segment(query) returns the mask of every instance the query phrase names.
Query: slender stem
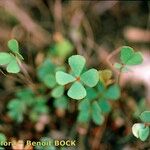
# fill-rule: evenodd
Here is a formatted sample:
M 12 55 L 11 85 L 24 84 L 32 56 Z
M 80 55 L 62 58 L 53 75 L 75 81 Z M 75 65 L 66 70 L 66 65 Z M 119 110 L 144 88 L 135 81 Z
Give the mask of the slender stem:
M 124 64 L 122 64 L 122 66 L 119 71 L 117 83 L 119 84 L 117 85 L 120 85 L 121 75 L 122 75 L 122 71 L 124 67 Z

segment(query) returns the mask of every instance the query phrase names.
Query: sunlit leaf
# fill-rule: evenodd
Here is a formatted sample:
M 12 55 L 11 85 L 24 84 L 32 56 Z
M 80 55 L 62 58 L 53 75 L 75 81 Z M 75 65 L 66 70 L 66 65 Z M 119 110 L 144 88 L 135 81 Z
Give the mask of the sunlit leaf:
M 72 71 L 77 78 L 81 73 L 82 72 L 85 65 L 85 61 L 86 62 L 84 57 L 79 55 L 74 55 L 70 57 L 68 61 Z
M 6 72 L 12 73 L 16 73 L 20 72 L 20 69 L 19 64 L 18 64 L 16 59 L 14 58 L 16 57 L 12 58 L 12 59 L 7 66 L 6 70 L 8 71 Z
M 61 71 L 57 71 L 56 74 L 56 79 L 57 83 L 61 85 L 65 85 L 76 80 L 73 76 L 67 73 Z
M 99 79 L 99 75 L 97 70 L 95 69 L 91 69 L 87 71 L 81 75 L 81 81 L 83 81 L 83 83 L 90 87 L 93 87 L 98 83 Z
M 73 83 L 68 92 L 67 95 L 73 99 L 80 100 L 78 99 L 83 99 L 86 95 L 86 91 L 82 84 L 80 82 L 76 81 L 77 82 Z
M 148 127 L 141 123 L 137 123 L 133 125 L 132 128 L 132 132 L 135 137 L 139 138 L 143 141 L 144 141 L 148 138 L 149 134 L 149 127 Z

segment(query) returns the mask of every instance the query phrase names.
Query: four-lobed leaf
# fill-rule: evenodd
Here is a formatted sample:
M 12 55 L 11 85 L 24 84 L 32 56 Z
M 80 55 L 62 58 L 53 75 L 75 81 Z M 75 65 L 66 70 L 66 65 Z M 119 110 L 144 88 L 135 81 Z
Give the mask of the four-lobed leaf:
M 87 94 L 85 89 L 82 83 L 89 87 L 94 87 L 98 82 L 99 78 L 98 71 L 95 69 L 91 69 L 82 73 L 84 69 L 85 65 L 85 61 L 86 62 L 84 57 L 79 55 L 72 55 L 68 60 L 68 62 L 70 66 L 72 73 L 70 74 L 66 73 L 62 71 L 57 71 L 56 74 L 56 79 L 57 83 L 61 85 L 65 85 L 69 83 L 74 82 L 70 88 L 67 93 L 67 95 L 73 99 L 80 100 L 78 99 L 83 99 Z

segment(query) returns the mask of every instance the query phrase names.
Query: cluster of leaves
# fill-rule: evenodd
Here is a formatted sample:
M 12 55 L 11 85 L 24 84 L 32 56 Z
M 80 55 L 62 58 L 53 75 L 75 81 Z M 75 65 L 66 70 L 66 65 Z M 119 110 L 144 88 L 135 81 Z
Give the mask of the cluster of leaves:
M 81 100 L 78 107 L 79 111 L 78 121 L 82 123 L 85 123 L 89 122 L 91 118 L 97 125 L 99 125 L 103 123 L 104 119 L 103 113 L 108 113 L 111 109 L 108 100 L 115 100 L 119 98 L 120 96 L 120 89 L 118 85 L 114 84 L 108 87 L 105 86 L 104 82 L 112 76 L 108 72 L 108 70 L 101 71 L 100 73 L 95 69 L 94 68 L 87 70 L 86 70 L 85 66 L 85 62 L 86 62 L 84 57 L 79 55 L 72 55 L 68 60 L 71 70 L 69 74 L 63 71 L 57 71 L 56 74 L 56 80 L 58 84 L 62 85 L 66 85 L 73 82 L 67 93 L 68 96 L 73 99 L 77 100 Z M 107 73 L 107 77 L 107 78 L 103 75 Z
M 132 133 L 133 131 L 134 136 L 142 140 L 143 141 L 144 141 L 148 138 L 150 130 L 149 128 L 150 118 L 150 111 L 143 111 L 145 112 L 141 113 L 140 118 L 143 123 L 135 123 L 132 128 Z
M 99 82 L 95 88 L 96 89 L 88 88 L 87 91 L 87 97 L 82 100 L 79 104 L 79 112 L 78 121 L 81 122 L 89 122 L 91 117 L 93 121 L 93 122 L 98 125 L 100 125 L 102 124 L 104 120 L 104 116 L 103 115 L 110 112 L 111 110 L 111 105 L 109 104 L 109 100 L 117 100 L 120 96 L 120 89 L 118 85 L 116 84 L 114 84 L 108 87 L 105 87 L 102 82 Z
M 125 46 L 121 48 L 121 52 L 120 56 L 121 64 L 119 63 L 115 63 L 114 65 L 118 70 L 119 68 L 120 72 L 125 72 L 129 70 L 128 66 L 138 65 L 142 63 L 143 61 L 142 54 L 139 52 L 134 52 L 134 51 L 131 47 Z M 133 135 L 138 138 L 142 140 L 143 141 L 144 141 L 148 138 L 149 134 L 149 126 L 145 125 L 150 122 L 150 112 L 148 111 L 143 112 L 140 116 L 140 119 L 145 123 L 135 123 L 132 128 Z
M 78 118 L 78 122 L 84 123 L 88 123 L 92 119 L 95 124 L 100 125 L 104 122 L 104 114 L 111 112 L 111 106 L 109 101 L 114 101 L 120 98 L 120 88 L 118 84 L 113 83 L 111 79 L 113 73 L 109 70 L 98 71 L 94 68 L 87 70 L 85 65 L 86 61 L 84 57 L 79 55 L 74 55 L 68 58 L 68 62 L 70 69 L 68 73 L 67 73 L 65 66 L 59 66 L 51 62 L 50 59 L 46 59 L 39 67 L 37 71 L 37 75 L 41 83 L 43 83 L 44 87 L 50 89 L 50 97 L 54 98 L 54 107 L 66 109 L 68 105 L 69 98 L 76 100 L 80 100 L 78 107 L 79 113 Z M 29 89 L 23 89 L 16 93 L 16 98 L 9 101 L 7 106 L 8 110 L 8 115 L 14 120 L 18 122 L 23 122 L 24 115 L 29 115 L 31 120 L 36 121 L 41 113 L 48 113 L 48 108 L 46 104 L 46 99 L 42 96 L 37 96 Z M 8 41 L 8 48 L 10 49 L 10 53 L 0 52 L 0 64 L 2 67 L 6 67 L 6 71 L 9 73 L 18 73 L 20 70 L 20 65 L 23 58 L 19 51 L 19 47 L 18 43 L 15 39 L 11 39 L 13 40 Z M 129 70 L 129 66 L 137 65 L 141 64 L 143 60 L 142 56 L 140 52 L 134 52 L 133 48 L 126 46 L 121 47 L 120 59 L 121 63 L 115 63 L 114 66 L 116 68 L 121 72 L 125 72 Z M 134 124 L 132 130 L 134 135 L 144 141 L 146 140 L 149 134 L 149 128 L 147 125 L 150 121 L 150 112 L 146 111 L 141 114 L 140 118 L 145 123 L 140 123 Z M 65 39 L 56 42 L 51 49 L 51 54 L 61 57 L 65 60 L 71 53 L 73 49 L 73 47 L 70 42 Z M 68 97 L 64 94 L 66 89 L 68 89 L 67 93 Z M 4 138 L 1 134 L 0 138 Z M 64 51 L 61 51 L 63 47 Z M 29 113 L 27 114 L 27 113 L 29 109 Z
M 23 58 L 19 51 L 19 47 L 18 42 L 14 39 L 12 39 L 8 41 L 7 45 L 10 50 L 10 53 L 4 52 L 0 52 L 0 65 L 2 66 L 6 66 L 6 71 L 9 73 L 18 73 L 20 70 L 20 66 L 18 65 L 22 62 L 20 61 L 24 59 Z
M 44 113 L 48 113 L 48 109 L 49 110 L 46 104 L 47 101 L 46 100 L 43 96 L 37 96 L 29 89 L 22 89 L 16 93 L 16 98 L 9 101 L 8 105 L 7 106 L 8 110 L 8 114 L 11 118 L 19 123 L 23 121 L 24 115 L 29 115 L 30 119 L 33 121 L 37 121 L 40 115 Z
M 66 109 L 68 105 L 68 98 L 64 95 L 65 89 L 66 88 L 62 85 L 58 85 L 55 78 L 55 75 L 58 70 L 64 71 L 66 70 L 65 66 L 59 66 L 51 62 L 50 59 L 46 59 L 39 67 L 37 73 L 39 79 L 47 88 L 51 89 L 51 94 L 50 96 L 54 98 L 54 106 L 58 108 Z

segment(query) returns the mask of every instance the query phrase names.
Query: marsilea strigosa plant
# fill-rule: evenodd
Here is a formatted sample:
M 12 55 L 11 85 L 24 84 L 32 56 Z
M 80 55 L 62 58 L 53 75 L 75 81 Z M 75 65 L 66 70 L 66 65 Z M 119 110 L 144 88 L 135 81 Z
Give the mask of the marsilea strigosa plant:
M 39 97 L 31 90 L 24 88 L 21 93 L 17 94 L 15 99 L 10 100 L 7 107 L 9 108 L 8 114 L 12 120 L 16 121 L 19 123 L 23 121 L 25 115 L 29 115 L 30 120 L 35 122 L 41 112 L 48 113 L 49 111 L 46 104 L 48 98 L 54 98 L 54 105 L 56 109 L 67 109 L 70 99 L 77 100 L 79 113 L 77 119 L 78 123 L 87 123 L 91 120 L 97 125 L 102 125 L 105 119 L 105 115 L 111 111 L 111 105 L 110 101 L 116 101 L 120 99 L 121 93 L 120 87 L 118 82 L 112 82 L 112 71 L 107 69 L 105 70 L 96 70 L 95 68 L 87 69 L 86 64 L 86 60 L 83 56 L 79 55 L 72 55 L 68 60 L 69 67 L 69 71 L 67 71 L 67 66 L 59 65 L 54 63 L 48 58 L 43 62 L 37 70 L 37 76 L 39 80 L 44 87 L 50 89 L 51 92 L 46 97 L 44 91 Z M 19 45 L 16 39 L 12 39 L 8 41 L 8 47 L 11 52 L 0 52 L 0 67 L 5 68 L 8 73 L 21 73 L 21 65 L 23 58 L 19 51 Z M 120 74 L 129 70 L 130 66 L 137 65 L 141 64 L 143 60 L 142 56 L 140 52 L 135 52 L 132 48 L 127 46 L 120 47 L 120 62 L 113 65 L 119 70 Z M 134 136 L 144 141 L 148 138 L 149 134 L 150 112 L 145 110 L 140 116 L 142 123 L 137 123 L 133 125 L 132 130 Z M 24 107 L 19 110 L 19 114 L 15 109 L 18 105 Z M 30 102 L 25 101 L 24 96 L 25 95 L 29 97 Z M 33 107 L 30 114 L 26 112 L 28 107 L 30 108 Z M 5 140 L 5 136 L 1 133 L 1 137 Z M 68 49 L 73 47 L 68 46 Z

